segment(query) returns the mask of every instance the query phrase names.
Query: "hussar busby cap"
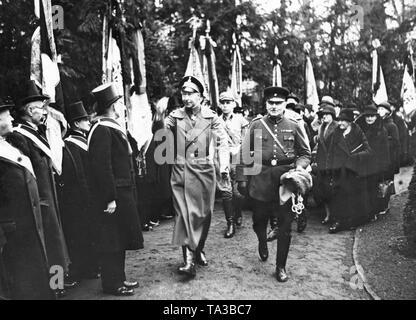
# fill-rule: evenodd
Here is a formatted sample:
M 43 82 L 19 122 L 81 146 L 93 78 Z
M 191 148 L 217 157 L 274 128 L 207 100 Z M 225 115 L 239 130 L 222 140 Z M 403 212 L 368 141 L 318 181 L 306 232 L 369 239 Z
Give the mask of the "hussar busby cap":
M 0 96 L 0 112 L 4 112 L 3 111 L 12 109 L 15 105 L 11 99 L 12 98 L 7 97 L 5 98 L 1 98 Z
M 269 87 L 264 90 L 264 98 L 266 101 L 270 99 L 276 98 L 286 101 L 289 94 L 289 90 L 287 88 L 283 87 Z
M 204 90 L 204 87 L 201 81 L 196 78 L 197 77 L 191 76 L 185 76 L 181 81 L 179 85 L 179 86 L 181 89 L 186 88 L 190 88 L 201 94 L 203 94 Z
M 89 116 L 85 109 L 82 101 L 79 101 L 72 104 L 70 104 L 67 108 L 67 118 L 68 122 L 72 122 L 83 119 L 88 118 Z
M 342 109 L 339 114 L 338 119 L 339 121 L 342 120 L 350 122 L 353 122 L 354 120 L 354 110 L 352 109 Z
M 94 96 L 96 101 L 95 107 L 95 111 L 98 113 L 96 114 L 101 114 L 113 104 L 121 98 L 122 98 L 122 95 L 118 94 L 114 83 L 108 83 L 101 85 L 91 91 Z

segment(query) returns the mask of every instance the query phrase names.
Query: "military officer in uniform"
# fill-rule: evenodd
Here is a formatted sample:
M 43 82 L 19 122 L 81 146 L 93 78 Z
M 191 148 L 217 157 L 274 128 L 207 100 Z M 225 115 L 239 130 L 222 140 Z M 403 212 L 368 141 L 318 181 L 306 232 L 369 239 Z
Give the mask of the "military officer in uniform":
M 242 163 L 238 167 L 238 189 L 244 194 L 248 194 L 253 200 L 253 228 L 258 238 L 258 247 L 260 259 L 265 262 L 268 258 L 268 253 L 266 229 L 269 218 L 276 212 L 278 218 L 279 230 L 277 238 L 276 277 L 279 282 L 284 282 L 288 280 L 285 267 L 291 239 L 291 224 L 295 215 L 291 210 L 291 202 L 287 201 L 282 204 L 279 198 L 279 188 L 281 175 L 293 168 L 305 168 L 309 165 L 311 153 L 307 138 L 301 127 L 295 120 L 285 117 L 286 100 L 289 92 L 286 88 L 278 87 L 270 87 L 265 89 L 264 96 L 267 112 L 266 116 L 253 120 L 242 144 Z M 254 165 L 252 156 L 248 162 L 247 154 L 254 155 Z
M 220 183 L 221 179 L 217 175 L 217 186 L 222 195 L 223 208 L 227 224 L 227 229 L 224 235 L 225 238 L 232 238 L 235 233 L 235 226 L 241 226 L 242 222 L 242 213 L 241 204 L 243 196 L 237 191 L 237 185 L 235 181 L 236 167 L 241 146 L 243 136 L 248 127 L 249 123 L 241 114 L 237 114 L 232 111 L 236 108 L 237 103 L 232 93 L 228 91 L 220 94 L 219 99 L 222 115 L 220 118 L 223 123 L 227 136 L 230 153 L 231 164 L 230 173 L 231 182 L 224 185 Z M 217 174 L 219 174 L 219 170 L 217 170 Z
M 204 252 L 205 242 L 207 238 L 214 206 L 216 182 L 216 175 L 214 163 L 214 155 L 218 150 L 219 168 L 223 182 L 229 179 L 229 150 L 225 131 L 221 121 L 216 113 L 202 104 L 204 88 L 200 80 L 192 76 L 186 76 L 180 83 L 182 98 L 184 107 L 174 110 L 168 117 L 164 117 L 165 109 L 158 104 L 154 131 L 164 128 L 173 133 L 176 147 L 174 161 L 172 168 L 171 179 L 173 202 L 176 217 L 173 238 L 173 243 L 182 247 L 184 259 L 184 265 L 178 269 L 179 273 L 192 277 L 196 276 L 195 263 L 204 266 L 208 264 Z

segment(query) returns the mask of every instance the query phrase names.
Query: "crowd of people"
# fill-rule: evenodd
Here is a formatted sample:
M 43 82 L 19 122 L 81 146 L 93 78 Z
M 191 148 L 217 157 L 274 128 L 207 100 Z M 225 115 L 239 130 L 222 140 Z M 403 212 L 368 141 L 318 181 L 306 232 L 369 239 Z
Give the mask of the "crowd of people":
M 119 123 L 116 105 L 122 99 L 111 82 L 91 90 L 96 101 L 93 116 L 87 113 L 81 100 L 69 105 L 66 111 L 68 126 L 64 139 L 62 171 L 59 175 L 53 165 L 50 145 L 45 135 L 45 120 L 48 115 L 48 97 L 43 95 L 32 80 L 27 83 L 26 94 L 18 102 L 0 99 L 0 298 L 15 299 L 56 299 L 84 279 L 101 278 L 103 293 L 121 296 L 133 295 L 139 281 L 127 281 L 125 273 L 125 250 L 138 250 L 144 247 L 143 232 L 157 226 L 161 218 L 175 218 L 172 244 L 182 247 L 183 263 L 178 269 L 179 273 L 192 278 L 196 276 L 197 266 L 209 266 L 204 244 L 209 232 L 216 194 L 220 197 L 225 215 L 225 238 L 236 237 L 243 218 L 242 209 L 246 201 L 253 212 L 253 229 L 258 239 L 258 255 L 262 262 L 268 259 L 268 243 L 277 239 L 276 264 L 276 279 L 280 282 L 287 282 L 286 263 L 290 248 L 292 221 L 297 220 L 299 232 L 306 228 L 307 211 L 313 208 L 322 208 L 322 224 L 328 224 L 330 233 L 354 228 L 388 212 L 389 195 L 394 194 L 394 177 L 400 167 L 411 162 L 409 126 L 398 108 L 387 101 L 358 107 L 352 104 L 346 106 L 329 96 L 322 97 L 319 109 L 299 103 L 299 98 L 284 87 L 269 87 L 264 90 L 264 114 L 249 119 L 234 110 L 242 110 L 233 94 L 225 90 L 219 97 L 220 111 L 210 109 L 203 96 L 204 86 L 197 78 L 190 76 L 181 79 L 178 95 L 161 99 L 154 107 L 152 140 L 139 150 L 136 140 Z M 51 286 L 51 267 L 61 267 L 64 275 L 63 286 Z

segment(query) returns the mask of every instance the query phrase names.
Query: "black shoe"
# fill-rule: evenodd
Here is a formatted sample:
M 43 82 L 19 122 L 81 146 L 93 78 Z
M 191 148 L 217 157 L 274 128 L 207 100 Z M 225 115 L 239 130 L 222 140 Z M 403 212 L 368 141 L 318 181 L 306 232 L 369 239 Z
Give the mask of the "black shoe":
M 203 251 L 199 251 L 196 255 L 196 263 L 201 266 L 208 266 L 208 262 L 206 258 L 205 253 Z
M 278 236 L 278 227 L 276 227 L 269 231 L 269 232 L 267 236 L 267 242 L 270 242 L 276 240 Z
M 145 224 L 143 228 L 143 231 L 152 231 L 153 229 L 153 227 L 149 224 Z
M 178 273 L 184 275 L 191 277 L 195 277 L 196 276 L 196 272 L 195 265 L 194 263 L 190 263 L 178 268 Z
M 266 261 L 268 258 L 269 253 L 268 251 L 267 242 L 262 243 L 260 242 L 259 241 L 258 248 L 259 256 L 262 261 Z
M 123 283 L 126 288 L 131 289 L 138 288 L 139 286 L 139 285 L 138 281 L 124 281 Z
M 329 233 L 331 234 L 338 233 L 336 232 L 341 231 L 341 226 L 339 222 L 336 222 L 332 224 L 329 228 Z
M 149 225 L 153 227 L 152 228 L 156 227 L 160 225 L 160 221 L 158 220 L 154 221 L 150 221 L 149 224 Z
M 132 289 L 130 289 L 124 286 L 123 286 L 113 290 L 104 290 L 103 289 L 104 293 L 116 296 L 130 296 L 134 295 L 134 290 Z
M 325 219 L 321 221 L 322 226 L 323 225 L 327 225 L 329 223 L 329 219 L 326 219 L 325 217 Z
M 278 282 L 284 282 L 288 281 L 289 277 L 287 276 L 285 268 L 276 267 L 276 278 Z
M 235 228 L 234 221 L 229 221 L 231 222 L 227 222 L 227 229 L 224 235 L 224 238 L 232 238 L 234 236 L 235 232 Z
M 161 217 L 162 220 L 168 220 L 173 218 L 175 216 L 168 214 L 162 214 Z
M 242 216 L 238 216 L 236 219 L 236 225 L 237 227 L 241 227 L 242 226 L 242 222 L 243 220 Z

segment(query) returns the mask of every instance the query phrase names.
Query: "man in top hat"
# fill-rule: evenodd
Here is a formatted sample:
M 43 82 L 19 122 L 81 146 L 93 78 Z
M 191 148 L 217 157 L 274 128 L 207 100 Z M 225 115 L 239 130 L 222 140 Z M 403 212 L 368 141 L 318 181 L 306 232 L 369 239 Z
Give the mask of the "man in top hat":
M 13 146 L 6 140 L 12 131 L 12 119 L 9 109 L 14 107 L 13 103 L 0 99 L 0 298 L 17 299 L 40 299 L 44 300 L 54 299 L 55 296 L 49 286 L 49 268 L 47 260 L 39 195 L 34 171 L 30 159 Z
M 230 172 L 231 183 L 224 185 L 221 184 L 221 177 L 217 174 L 217 184 L 218 189 L 222 192 L 223 211 L 224 210 L 227 223 L 227 229 L 224 235 L 225 238 L 230 238 L 234 236 L 235 232 L 235 226 L 241 226 L 242 222 L 242 213 L 241 204 L 243 196 L 238 192 L 235 180 L 235 171 L 237 162 L 239 159 L 239 155 L 242 139 L 249 123 L 241 114 L 235 114 L 233 110 L 239 105 L 230 91 L 220 93 L 219 99 L 220 104 L 219 106 L 222 111 L 221 121 L 222 121 L 227 135 L 230 152 L 231 165 Z M 219 169 L 216 173 L 219 174 Z
M 89 117 L 81 101 L 69 105 L 66 110 L 67 118 L 70 128 L 65 139 L 65 144 L 63 152 L 63 169 L 59 184 L 60 204 L 63 228 L 65 235 L 71 260 L 71 264 L 69 270 L 69 278 L 77 282 L 84 278 L 91 278 L 97 271 L 97 260 L 94 254 L 93 247 L 93 242 L 94 228 L 96 224 L 93 214 L 91 202 L 89 174 L 90 174 L 88 154 L 87 134 L 90 128 L 90 124 Z
M 386 179 L 390 180 L 394 180 L 394 175 L 398 173 L 400 169 L 400 158 L 401 142 L 399 139 L 399 132 L 398 128 L 394 122 L 392 117 L 391 106 L 388 102 L 383 102 L 377 105 L 378 110 L 378 114 L 379 114 L 384 125 L 387 130 L 389 139 L 389 148 L 391 157 L 390 158 L 390 164 Z
M 266 229 L 269 218 L 277 212 L 279 232 L 277 238 L 276 277 L 279 282 L 284 282 L 288 280 L 285 268 L 288 255 L 291 237 L 291 224 L 295 215 L 291 210 L 291 202 L 286 199 L 280 199 L 279 192 L 280 179 L 281 175 L 293 168 L 305 168 L 309 165 L 311 152 L 307 138 L 301 126 L 295 121 L 285 116 L 286 100 L 289 93 L 286 88 L 278 87 L 270 87 L 265 89 L 264 96 L 267 111 L 267 115 L 259 119 L 253 120 L 243 141 L 242 148 L 242 165 L 238 169 L 239 190 L 243 193 L 248 193 L 253 200 L 253 228 L 259 241 L 258 246 L 260 259 L 265 262 L 268 258 L 268 253 Z M 248 162 L 247 154 L 254 154 L 254 166 L 252 157 Z M 260 155 L 262 159 L 256 159 L 256 155 Z
M 180 85 L 183 104 L 182 108 L 174 110 L 168 117 L 164 117 L 165 110 L 158 108 L 154 130 L 164 128 L 173 133 L 175 149 L 174 163 L 172 167 L 171 182 L 173 197 L 174 209 L 176 213 L 176 218 L 172 243 L 183 247 L 184 265 L 178 269 L 179 273 L 192 277 L 196 276 L 195 263 L 204 266 L 208 264 L 204 251 L 205 242 L 207 238 L 214 206 L 216 182 L 216 177 L 214 161 L 214 156 L 218 150 L 219 170 L 221 174 L 222 184 L 229 180 L 229 161 L 230 156 L 227 137 L 223 124 L 217 114 L 202 104 L 204 88 L 200 80 L 192 76 L 186 76 L 181 80 Z
M 49 144 L 41 128 L 46 120 L 47 112 L 47 103 L 48 97 L 40 93 L 34 81 L 31 80 L 26 83 L 26 91 L 17 108 L 17 118 L 13 132 L 9 137 L 10 141 L 24 153 L 31 160 L 38 185 L 43 223 L 46 249 L 48 261 L 50 266 L 60 266 L 66 273 L 68 270 L 69 258 L 60 220 L 58 202 L 53 169 L 52 164 L 52 152 Z M 57 294 L 63 294 L 64 290 L 58 290 Z
M 125 270 L 125 250 L 135 250 L 143 248 L 143 239 L 137 205 L 136 187 L 132 157 L 132 149 L 128 140 L 127 134 L 117 121 L 119 116 L 116 111 L 115 104 L 122 97 L 116 93 L 116 89 L 114 83 L 108 83 L 95 88 L 92 92 L 96 100 L 96 110 L 97 116 L 88 136 L 88 153 L 90 162 L 91 180 L 91 190 L 94 204 L 94 208 L 98 221 L 98 234 L 97 247 L 100 256 L 102 287 L 104 292 L 112 295 L 125 296 L 134 294 L 134 288 L 138 286 L 137 281 L 126 281 Z

